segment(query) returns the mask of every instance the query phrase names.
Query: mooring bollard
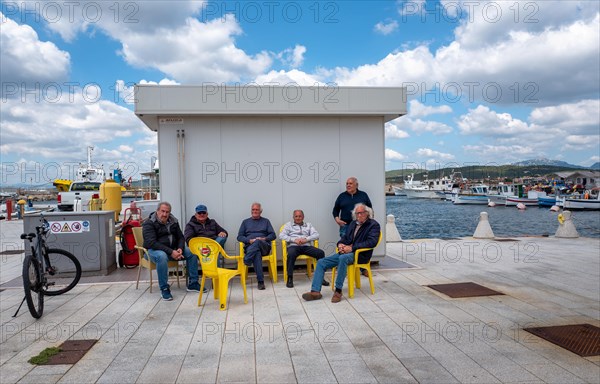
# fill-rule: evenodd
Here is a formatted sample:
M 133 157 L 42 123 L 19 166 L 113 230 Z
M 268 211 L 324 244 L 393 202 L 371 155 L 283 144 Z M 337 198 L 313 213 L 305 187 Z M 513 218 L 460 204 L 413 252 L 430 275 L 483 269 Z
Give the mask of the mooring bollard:
M 480 215 L 479 222 L 472 238 L 487 239 L 491 239 L 495 237 L 489 222 L 488 217 L 488 212 L 481 212 Z
M 386 230 L 386 242 L 397 242 L 402 241 L 401 237 L 397 228 L 395 224 L 395 219 L 394 215 L 389 214 L 391 215 L 387 215 Z
M 578 238 L 579 236 L 571 217 L 572 213 L 569 211 L 564 211 L 563 213 L 558 215 L 559 226 L 556 232 L 555 237 L 560 238 Z

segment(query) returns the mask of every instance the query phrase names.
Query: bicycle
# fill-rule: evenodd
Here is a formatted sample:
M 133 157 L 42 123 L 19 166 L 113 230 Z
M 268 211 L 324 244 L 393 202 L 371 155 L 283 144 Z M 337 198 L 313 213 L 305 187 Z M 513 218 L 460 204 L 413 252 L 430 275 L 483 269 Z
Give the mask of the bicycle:
M 20 238 L 31 242 L 31 255 L 27 255 L 24 260 L 22 273 L 25 296 L 13 316 L 16 317 L 25 300 L 31 314 L 36 319 L 42 317 L 44 306 L 44 296 L 56 296 L 69 291 L 79 282 L 82 272 L 81 264 L 75 256 L 67 251 L 55 248 L 49 248 L 46 243 L 46 237 L 49 230 L 49 223 L 42 215 L 41 219 L 42 225 L 35 227 L 35 233 L 21 234 Z

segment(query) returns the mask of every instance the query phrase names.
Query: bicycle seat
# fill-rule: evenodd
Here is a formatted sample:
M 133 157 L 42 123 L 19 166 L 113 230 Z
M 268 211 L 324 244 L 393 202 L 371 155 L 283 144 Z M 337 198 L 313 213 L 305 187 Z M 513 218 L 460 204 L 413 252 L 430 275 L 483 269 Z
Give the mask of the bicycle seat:
M 31 240 L 36 237 L 36 235 L 35 233 L 31 233 L 27 234 L 24 233 L 20 235 L 20 238 L 23 240 L 28 239 L 26 240 Z

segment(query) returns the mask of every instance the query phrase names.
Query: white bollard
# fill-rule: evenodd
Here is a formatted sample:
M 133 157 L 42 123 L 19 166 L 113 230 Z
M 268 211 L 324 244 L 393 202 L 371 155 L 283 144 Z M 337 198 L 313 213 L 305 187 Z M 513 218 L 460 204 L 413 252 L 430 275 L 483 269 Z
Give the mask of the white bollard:
M 579 235 L 572 220 L 570 211 L 563 211 L 563 213 L 558 215 L 559 226 L 555 235 L 555 237 L 560 238 L 578 238 Z
M 473 238 L 486 239 L 491 239 L 495 237 L 489 222 L 488 217 L 488 212 L 481 212 L 479 222 L 475 231 Z
M 395 224 L 395 218 L 394 216 L 390 214 L 391 215 L 387 215 L 386 229 L 386 242 L 398 242 L 402 241 L 401 237 L 397 228 Z

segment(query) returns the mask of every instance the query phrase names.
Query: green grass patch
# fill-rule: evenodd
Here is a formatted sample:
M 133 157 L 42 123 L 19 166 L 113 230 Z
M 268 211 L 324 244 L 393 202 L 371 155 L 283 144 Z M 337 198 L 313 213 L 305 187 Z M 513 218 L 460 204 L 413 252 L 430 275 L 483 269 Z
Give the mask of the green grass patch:
M 59 347 L 49 347 L 44 350 L 38 354 L 39 355 L 33 357 L 28 360 L 29 363 L 37 365 L 42 365 L 47 363 L 51 357 L 57 354 L 62 351 Z

